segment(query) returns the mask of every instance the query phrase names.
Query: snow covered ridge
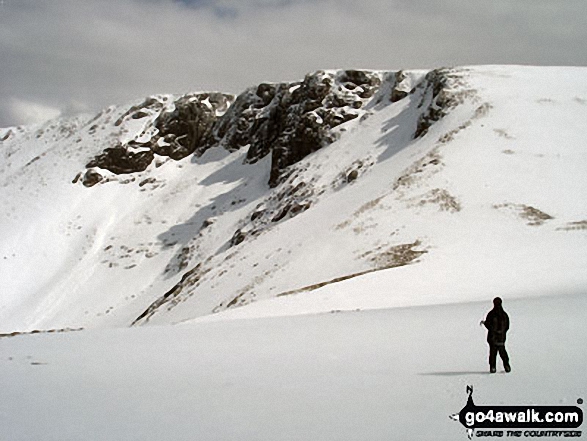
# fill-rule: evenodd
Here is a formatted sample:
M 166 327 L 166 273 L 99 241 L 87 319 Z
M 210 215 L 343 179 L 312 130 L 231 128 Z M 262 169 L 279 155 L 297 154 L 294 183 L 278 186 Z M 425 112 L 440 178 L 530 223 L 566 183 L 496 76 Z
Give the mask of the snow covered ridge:
M 587 205 L 586 153 L 587 69 L 484 66 L 426 71 L 319 71 L 296 83 L 264 83 L 235 96 L 219 93 L 194 93 L 179 97 L 158 94 L 132 106 L 107 108 L 98 115 L 56 120 L 36 126 L 0 129 L 0 251 L 1 266 L 0 332 L 176 323 L 205 316 L 217 318 L 293 314 L 347 309 L 382 308 L 487 299 L 496 294 L 515 296 L 584 292 L 587 285 Z
M 396 100 L 408 95 L 403 89 L 414 90 L 409 78 L 401 72 L 394 75 L 366 71 L 349 70 L 345 71 L 320 71 L 307 75 L 303 81 L 291 83 L 264 83 L 248 89 L 236 98 L 220 93 L 189 94 L 174 100 L 151 97 L 127 111 L 116 120 L 116 127 L 130 119 L 146 120 L 142 130 L 123 143 L 107 148 L 88 163 L 83 183 L 89 186 L 97 184 L 104 173 L 94 168 L 105 169 L 114 174 L 124 174 L 143 171 L 157 158 L 166 157 L 179 160 L 193 153 L 199 156 L 213 146 L 221 146 L 230 151 L 247 148 L 246 163 L 254 163 L 267 155 L 272 154 L 270 186 L 276 186 L 284 170 L 309 154 L 336 140 L 339 133 L 331 130 L 364 114 L 363 108 L 370 102 L 384 79 L 393 86 L 392 96 Z M 440 73 L 432 77 L 436 94 L 444 80 Z M 97 121 L 92 127 L 98 127 Z

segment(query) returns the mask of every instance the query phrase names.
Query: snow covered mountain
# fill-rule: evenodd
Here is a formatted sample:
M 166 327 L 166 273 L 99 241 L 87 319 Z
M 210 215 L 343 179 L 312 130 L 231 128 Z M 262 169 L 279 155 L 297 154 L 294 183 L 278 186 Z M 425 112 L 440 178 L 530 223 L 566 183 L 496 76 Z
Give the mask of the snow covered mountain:
M 95 115 L 55 120 L 36 126 L 0 129 L 0 438 L 14 441 L 111 440 L 466 440 L 466 430 L 448 417 L 464 407 L 466 386 L 474 385 L 476 403 L 490 405 L 582 405 L 586 393 L 587 223 L 587 68 L 552 67 L 482 66 L 426 71 L 319 71 L 294 84 L 260 84 L 236 97 L 219 93 L 196 93 L 178 97 L 157 95 L 127 106 L 113 106 Z M 507 341 L 513 372 L 488 375 L 486 333 L 478 324 L 498 294 L 512 319 Z M 537 431 L 526 431 L 521 438 L 551 438 Z M 54 332 L 84 327 L 84 332 Z
M 0 332 L 178 323 L 201 317 L 258 316 L 338 309 L 348 310 L 447 303 L 487 299 L 497 294 L 515 297 L 584 292 L 587 286 L 587 69 L 502 66 L 483 66 L 425 71 L 319 71 L 296 83 L 260 84 L 236 97 L 219 93 L 196 93 L 178 97 L 157 94 L 131 106 L 112 106 L 95 115 L 53 120 L 41 125 L 0 129 L 0 259 Z

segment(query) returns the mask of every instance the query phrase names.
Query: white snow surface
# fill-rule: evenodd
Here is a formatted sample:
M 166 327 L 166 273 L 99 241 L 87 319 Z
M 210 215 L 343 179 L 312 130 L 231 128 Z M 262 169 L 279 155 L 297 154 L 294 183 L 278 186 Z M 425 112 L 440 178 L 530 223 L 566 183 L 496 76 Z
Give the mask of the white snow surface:
M 467 439 L 463 426 L 447 418 L 466 404 L 465 386 L 474 384 L 476 404 L 574 404 L 586 395 L 587 227 L 587 68 L 559 67 L 479 66 L 456 68 L 450 93 L 460 102 L 422 136 L 413 138 L 425 98 L 421 89 L 394 103 L 389 99 L 394 75 L 381 72 L 385 84 L 354 120 L 337 127 L 339 139 L 296 164 L 289 182 L 269 189 L 270 157 L 253 164 L 245 163 L 246 148 L 231 153 L 217 146 L 201 156 L 175 161 L 161 157 L 143 173 L 115 176 L 90 188 L 71 181 L 104 147 L 152 136 L 152 123 L 159 113 L 114 125 L 130 106 L 110 107 L 96 116 L 59 119 L 37 126 L 0 129 L 0 333 L 84 327 L 85 331 L 0 337 L 0 439 L 14 440 L 314 440 Z M 479 323 L 498 294 L 513 322 L 508 342 L 513 372 L 488 375 L 485 334 Z M 279 195 L 302 181 L 309 190 L 310 209 L 265 225 L 262 232 L 230 247 L 235 231 L 251 232 L 251 214 L 279 207 Z M 408 72 L 400 90 L 409 90 L 425 78 L 425 71 Z M 163 302 L 163 295 L 194 273 L 197 277 Z M 158 299 L 161 305 L 129 328 Z M 346 179 L 356 169 L 356 180 Z
M 492 302 L 479 302 L 243 320 L 171 326 L 100 330 L 16 337 L 0 340 L 0 437 L 10 441 L 117 440 L 382 440 L 467 440 L 466 428 L 448 417 L 465 407 L 467 385 L 473 385 L 476 405 L 572 405 L 585 396 L 587 354 L 585 350 L 587 297 L 583 295 L 556 296 L 503 301 L 513 323 L 507 339 L 513 372 L 488 374 L 485 334 L 479 324 Z

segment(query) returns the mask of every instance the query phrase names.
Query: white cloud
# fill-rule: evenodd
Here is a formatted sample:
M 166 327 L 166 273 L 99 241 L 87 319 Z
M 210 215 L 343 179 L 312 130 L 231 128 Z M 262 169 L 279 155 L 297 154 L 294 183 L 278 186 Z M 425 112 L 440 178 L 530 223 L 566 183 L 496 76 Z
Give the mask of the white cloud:
M 9 115 L 16 121 L 22 124 L 40 123 L 60 116 L 61 112 L 59 109 L 36 103 L 13 98 L 8 107 Z
M 0 125 L 13 124 L 5 107 L 12 97 L 61 109 L 74 101 L 93 109 L 116 103 L 140 99 L 147 94 L 211 89 L 237 93 L 245 87 L 263 81 L 293 80 L 302 77 L 306 72 L 322 68 L 362 68 L 395 69 L 470 64 L 554 64 L 587 65 L 587 55 L 582 44 L 587 38 L 587 27 L 582 23 L 587 15 L 587 2 L 580 0 L 557 2 L 547 0 L 443 1 L 399 0 L 206 0 L 54 0 L 45 3 L 34 0 L 13 0 L 4 3 L 0 16 Z

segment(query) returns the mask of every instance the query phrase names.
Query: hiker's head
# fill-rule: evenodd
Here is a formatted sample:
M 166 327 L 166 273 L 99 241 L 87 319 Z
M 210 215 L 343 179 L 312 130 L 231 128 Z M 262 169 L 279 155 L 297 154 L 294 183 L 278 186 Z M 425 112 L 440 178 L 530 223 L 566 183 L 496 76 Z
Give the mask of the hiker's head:
M 502 299 L 499 297 L 495 297 L 493 300 L 494 307 L 501 307 L 502 305 Z

